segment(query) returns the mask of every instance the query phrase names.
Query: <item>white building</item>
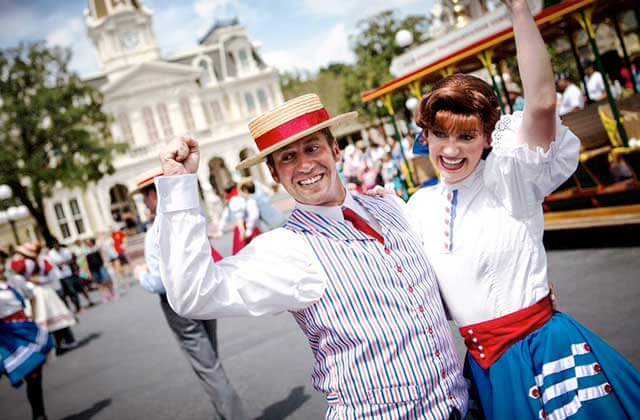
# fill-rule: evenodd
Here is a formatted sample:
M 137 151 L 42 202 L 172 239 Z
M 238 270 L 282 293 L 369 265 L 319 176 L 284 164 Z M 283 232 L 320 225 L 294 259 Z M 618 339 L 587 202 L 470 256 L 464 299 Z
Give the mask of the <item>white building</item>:
M 215 23 L 194 49 L 167 58 L 161 57 L 152 25 L 153 13 L 139 0 L 89 0 L 89 9 L 84 12 L 89 37 L 97 50 L 101 72 L 85 80 L 104 93 L 104 111 L 115 117 L 112 132 L 115 141 L 130 144 L 129 152 L 115 158 L 116 172 L 84 190 L 60 190 L 46 201 L 46 216 L 53 234 L 64 242 L 96 235 L 110 230 L 113 225 L 126 219 L 146 221 L 146 213 L 140 198 L 131 200 L 129 193 L 134 187 L 136 177 L 143 172 L 159 165 L 158 155 L 163 146 L 177 135 L 189 133 L 199 140 L 201 147 L 201 161 L 198 175 L 203 198 L 210 216 L 215 217 L 221 208 L 220 199 L 226 187 L 239 177 L 250 175 L 259 180 L 271 182 L 264 164 L 242 174 L 234 173 L 235 164 L 254 152 L 254 144 L 247 127 L 249 120 L 258 114 L 283 102 L 277 71 L 262 61 L 258 52 L 258 45 L 248 38 L 246 31 L 236 20 Z M 9 229 L 5 226 L 2 243 L 12 242 Z M 20 236 L 23 241 L 34 236 L 26 231 Z

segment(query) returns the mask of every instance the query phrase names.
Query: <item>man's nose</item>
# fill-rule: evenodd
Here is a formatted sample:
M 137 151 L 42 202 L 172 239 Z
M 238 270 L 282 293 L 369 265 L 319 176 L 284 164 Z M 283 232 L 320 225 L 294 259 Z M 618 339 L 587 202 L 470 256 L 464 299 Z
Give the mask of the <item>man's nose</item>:
M 303 154 L 300 154 L 298 158 L 296 169 L 298 172 L 305 173 L 311 172 L 311 171 L 314 167 L 313 159 Z

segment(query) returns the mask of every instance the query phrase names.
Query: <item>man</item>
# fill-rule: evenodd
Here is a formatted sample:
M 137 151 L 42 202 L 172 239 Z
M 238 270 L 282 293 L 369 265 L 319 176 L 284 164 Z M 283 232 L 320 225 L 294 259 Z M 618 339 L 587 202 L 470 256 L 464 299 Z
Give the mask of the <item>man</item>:
M 156 179 L 159 195 L 157 226 L 160 255 L 160 270 L 170 304 L 182 315 L 205 319 L 225 316 L 260 315 L 291 311 L 308 339 L 315 359 L 312 377 L 314 387 L 326 395 L 329 406 L 326 418 L 378 418 L 457 419 L 466 413 L 467 391 L 433 273 L 417 236 L 411 233 L 400 208 L 392 198 L 352 196 L 340 181 L 336 168 L 341 153 L 329 127 L 356 118 L 355 111 L 331 118 L 317 96 L 311 94 L 295 98 L 253 120 L 249 127 L 260 152 L 240 163 L 238 170 L 266 160 L 273 177 L 298 203 L 285 225 L 257 237 L 237 255 L 214 265 L 206 255 L 208 244 L 205 219 L 199 209 L 196 173 L 198 167 L 199 153 L 197 142 L 189 138 L 176 142 L 161 155 L 164 176 Z
M 159 256 L 155 245 L 155 230 L 153 225 L 147 232 L 145 238 L 145 261 L 147 270 L 137 273 L 141 286 L 150 293 L 158 294 L 160 298 L 160 304 L 168 324 L 212 403 L 217 416 L 225 420 L 247 419 L 240 399 L 236 392 L 229 382 L 218 357 L 215 319 L 203 321 L 184 318 L 175 313 L 169 305 L 159 272 Z M 153 181 L 156 176 L 162 175 L 162 171 L 155 169 L 141 176 L 137 183 L 137 189 L 131 194 L 142 193 L 145 205 L 151 213 L 151 219 L 155 218 L 157 203 L 157 194 Z
M 583 65 L 584 69 L 587 89 L 589 97 L 592 101 L 598 101 L 606 97 L 606 92 L 603 77 L 601 73 L 595 69 L 595 65 L 592 61 L 588 61 Z
M 81 312 L 82 308 L 79 300 L 78 293 L 82 293 L 87 301 L 89 306 L 94 306 L 87 292 L 82 286 L 79 278 L 73 270 L 73 266 L 74 255 L 68 248 L 64 247 L 63 248 L 57 239 L 48 254 L 49 260 L 58 267 L 60 273 L 61 293 L 59 293 L 61 299 L 69 306 L 68 299 L 72 302 L 75 308 L 76 313 Z
M 565 75 L 561 75 L 558 81 L 558 89 L 561 93 L 561 97 L 558 109 L 558 112 L 560 116 L 567 114 L 574 111 L 582 109 L 584 106 L 584 102 L 583 95 L 579 88 Z

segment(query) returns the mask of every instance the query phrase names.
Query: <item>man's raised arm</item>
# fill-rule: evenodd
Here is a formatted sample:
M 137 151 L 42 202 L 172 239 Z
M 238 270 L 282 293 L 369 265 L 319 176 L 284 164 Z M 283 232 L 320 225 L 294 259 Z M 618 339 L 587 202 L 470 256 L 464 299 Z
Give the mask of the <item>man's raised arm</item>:
M 309 248 L 299 235 L 284 229 L 278 229 L 255 239 L 252 243 L 236 256 L 226 258 L 217 264 L 213 263 L 205 218 L 200 208 L 196 174 L 199 158 L 198 143 L 192 139 L 182 139 L 171 144 L 161 155 L 164 176 L 156 178 L 158 201 L 156 226 L 160 259 L 160 272 L 169 302 L 177 313 L 186 317 L 200 319 L 216 318 L 225 316 L 262 315 L 303 308 L 317 301 L 324 293 L 325 281 Z

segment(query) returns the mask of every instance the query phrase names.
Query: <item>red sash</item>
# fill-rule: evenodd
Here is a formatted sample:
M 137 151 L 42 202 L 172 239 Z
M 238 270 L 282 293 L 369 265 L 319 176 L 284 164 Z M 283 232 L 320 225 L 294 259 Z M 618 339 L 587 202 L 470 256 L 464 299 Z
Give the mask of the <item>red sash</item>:
M 5 317 L 1 318 L 0 319 L 0 323 L 7 323 L 24 322 L 29 321 L 29 320 L 23 310 L 19 310 L 19 311 Z
M 463 327 L 459 329 L 469 353 L 483 369 L 488 369 L 514 344 L 541 327 L 549 321 L 554 314 L 550 295 L 531 306 L 499 318 Z

